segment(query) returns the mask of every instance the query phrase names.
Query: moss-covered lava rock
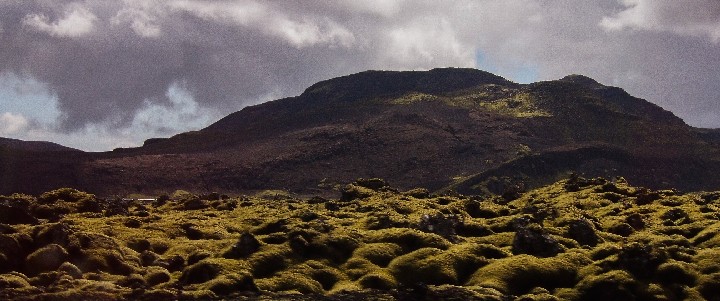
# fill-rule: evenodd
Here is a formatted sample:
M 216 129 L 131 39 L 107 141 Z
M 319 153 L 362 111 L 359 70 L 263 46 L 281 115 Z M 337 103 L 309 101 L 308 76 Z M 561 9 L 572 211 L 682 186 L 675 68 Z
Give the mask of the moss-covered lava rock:
M 21 208 L 28 215 L 0 225 L 0 298 L 8 300 L 90 299 L 192 300 L 257 298 L 291 300 L 429 299 L 500 300 L 650 300 L 713 299 L 720 289 L 720 203 L 716 193 L 680 193 L 670 190 L 655 191 L 631 186 L 624 180 L 585 179 L 574 177 L 509 198 L 490 195 L 431 194 L 427 190 L 397 191 L 378 179 L 360 180 L 344 188 L 342 199 L 298 198 L 277 192 L 233 198 L 193 195 L 187 192 L 158 200 L 101 200 L 92 195 L 69 189 L 55 190 L 37 197 L 22 195 L 0 197 L 8 207 Z M 188 206 L 188 201 L 205 206 Z

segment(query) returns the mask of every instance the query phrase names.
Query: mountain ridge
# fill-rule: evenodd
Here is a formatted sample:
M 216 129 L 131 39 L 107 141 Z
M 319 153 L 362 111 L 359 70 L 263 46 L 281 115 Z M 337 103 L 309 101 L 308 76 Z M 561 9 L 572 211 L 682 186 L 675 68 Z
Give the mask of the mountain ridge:
M 80 150 L 61 145 L 61 144 L 45 141 L 28 141 L 17 139 L 0 137 L 0 148 L 4 148 L 17 150 L 28 151 L 40 152 L 63 151 L 73 151 L 80 152 Z

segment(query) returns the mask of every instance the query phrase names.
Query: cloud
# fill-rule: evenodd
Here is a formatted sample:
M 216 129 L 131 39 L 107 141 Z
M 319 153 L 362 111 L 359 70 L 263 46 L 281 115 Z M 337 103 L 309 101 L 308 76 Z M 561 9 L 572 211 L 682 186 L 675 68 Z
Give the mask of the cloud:
M 170 136 L 180 132 L 198 130 L 221 117 L 215 113 L 202 107 L 195 101 L 190 93 L 184 88 L 182 83 L 173 83 L 165 94 L 171 102 L 161 105 L 148 102 L 138 111 L 128 125 L 119 128 L 112 126 L 113 120 L 103 123 L 89 124 L 78 130 L 68 133 L 59 129 L 52 123 L 42 122 L 36 118 L 18 113 L 7 112 L 0 115 L 0 136 L 28 140 L 49 141 L 71 146 L 88 151 L 104 151 L 122 147 L 134 147 L 149 138 Z
M 11 112 L 22 115 L 31 120 L 38 121 L 43 121 L 46 123 L 54 123 L 60 115 L 58 108 L 57 98 L 52 93 L 47 85 L 30 76 L 20 76 L 10 73 L 0 73 L 0 112 Z
M 144 10 L 131 7 L 129 7 L 119 11 L 116 16 L 111 19 L 111 23 L 117 26 L 120 25 L 128 24 L 135 33 L 139 36 L 149 38 L 159 37 L 162 31 L 157 23 L 156 17 Z
M 143 0 L 106 1 L 102 0 L 0 0 L 0 111 L 23 115 L 30 123 L 15 135 L 66 140 L 70 146 L 85 148 L 138 145 L 149 135 L 167 136 L 206 126 L 214 120 L 249 105 L 298 94 L 317 81 L 371 69 L 422 70 L 437 67 L 480 67 L 517 81 L 549 80 L 580 72 L 603 83 L 620 86 L 632 94 L 647 99 L 675 112 L 693 125 L 720 127 L 719 110 L 720 89 L 715 82 L 720 76 L 720 49 L 717 45 L 717 5 L 711 0 L 684 1 L 682 5 L 669 0 L 647 1 L 638 0 L 606 1 L 539 0 L 357 1 Z
M 200 107 L 191 94 L 185 89 L 181 83 L 172 83 L 166 93 L 170 103 L 166 105 L 159 105 L 146 102 L 143 108 L 136 113 L 127 133 L 131 135 L 134 133 L 153 133 L 153 137 L 145 135 L 145 139 L 160 136 L 165 136 L 172 135 L 180 131 L 196 130 L 208 125 L 216 117 L 213 113 L 204 108 Z
M 422 67 L 430 65 L 436 66 L 459 65 L 463 67 L 471 67 L 475 65 L 473 50 L 465 45 L 459 40 L 453 27 L 447 19 L 440 17 L 426 17 L 415 20 L 408 24 L 403 24 L 389 29 L 386 33 L 387 46 L 384 48 L 388 53 L 383 64 L 393 69 L 404 69 L 410 67 Z
M 82 37 L 92 32 L 97 17 L 91 12 L 79 5 L 69 5 L 64 17 L 63 18 L 51 23 L 49 17 L 43 14 L 30 14 L 25 17 L 23 21 L 24 24 L 37 30 L 43 32 L 45 32 L 57 37 Z
M 205 20 L 233 25 L 250 27 L 269 35 L 281 38 L 297 47 L 305 47 L 321 43 L 349 47 L 354 39 L 353 35 L 349 30 L 327 18 L 321 17 L 303 16 L 297 20 L 278 10 L 274 10 L 263 3 L 251 1 L 220 2 L 213 2 L 189 0 L 175 0 L 168 3 L 170 8 L 197 16 Z
M 366 13 L 373 14 L 388 18 L 388 17 L 392 17 L 399 13 L 407 1 L 403 0 L 385 1 L 387 0 L 369 0 L 363 1 L 345 0 L 341 0 L 336 3 L 349 11 L 357 13 Z
M 250 1 L 210 1 L 184 0 L 175 0 L 169 2 L 168 7 L 172 9 L 195 15 L 203 19 L 219 22 L 234 23 L 240 25 L 248 25 L 255 22 L 259 22 L 269 14 L 267 6 L 261 3 Z
M 29 123 L 27 119 L 23 116 L 18 114 L 14 114 L 9 112 L 4 113 L 0 114 L 0 135 L 12 135 L 22 131 L 26 129 Z
M 626 7 L 622 11 L 614 15 L 603 18 L 600 24 L 608 30 L 622 30 L 627 28 L 632 29 L 666 31 L 684 35 L 699 36 L 706 36 L 716 43 L 720 40 L 720 2 L 713 0 L 695 0 L 685 1 L 663 0 L 622 0 L 622 4 Z

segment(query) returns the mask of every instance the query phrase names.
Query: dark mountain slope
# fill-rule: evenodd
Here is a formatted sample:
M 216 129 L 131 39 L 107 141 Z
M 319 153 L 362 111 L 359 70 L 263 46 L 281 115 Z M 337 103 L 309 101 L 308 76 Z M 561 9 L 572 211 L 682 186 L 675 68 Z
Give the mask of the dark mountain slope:
M 300 129 L 339 123 L 351 123 L 371 118 L 384 110 L 383 102 L 377 100 L 399 97 L 408 92 L 433 93 L 446 93 L 487 84 L 500 84 L 508 86 L 519 86 L 503 78 L 480 70 L 453 68 L 451 69 L 435 69 L 423 72 L 369 71 L 320 82 L 311 86 L 301 96 L 286 98 L 249 107 L 229 115 L 201 131 L 181 134 L 170 139 L 156 140 L 139 151 L 156 153 L 173 152 L 198 152 L 233 146 L 270 138 Z
M 0 193 L 25 192 L 35 192 L 42 187 L 58 187 L 78 184 L 79 168 L 89 155 L 78 150 L 62 146 L 54 143 L 34 141 L 23 141 L 14 139 L 0 138 Z
M 15 139 L 8 138 L 4 138 L 0 137 L 0 148 L 5 149 L 17 151 L 41 152 L 60 151 L 79 151 L 79 150 L 63 146 L 55 143 L 42 141 L 26 141 Z
M 621 89 L 602 85 L 587 77 L 574 75 L 559 80 L 519 85 L 483 71 L 468 69 L 435 69 L 427 72 L 370 71 L 320 82 L 310 87 L 301 95 L 246 108 L 230 115 L 203 130 L 181 134 L 171 138 L 149 140 L 143 147 L 90 155 L 74 168 L 79 171 L 70 185 L 101 194 L 140 192 L 155 193 L 177 189 L 235 192 L 257 189 L 287 189 L 300 192 L 318 192 L 360 177 L 380 177 L 401 188 L 422 186 L 437 190 L 452 184 L 468 193 L 475 192 L 472 188 L 493 178 L 510 178 L 514 181 L 527 181 L 529 185 L 549 183 L 574 171 L 589 176 L 625 176 L 633 183 L 657 188 L 708 189 L 720 187 L 720 179 L 704 176 L 720 171 L 718 148 L 710 139 L 711 135 L 690 127 L 671 113 L 644 100 L 630 96 Z M 41 192 L 53 188 L 38 182 L 29 192 Z

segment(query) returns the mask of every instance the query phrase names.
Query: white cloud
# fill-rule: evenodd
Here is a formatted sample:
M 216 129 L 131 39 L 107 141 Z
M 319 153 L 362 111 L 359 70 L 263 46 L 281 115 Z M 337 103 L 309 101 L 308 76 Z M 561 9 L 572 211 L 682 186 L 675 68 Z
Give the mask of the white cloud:
M 50 18 L 43 14 L 29 14 L 24 18 L 23 23 L 39 31 L 45 32 L 58 37 L 81 37 L 91 33 L 94 27 L 94 22 L 98 19 L 95 15 L 84 7 L 77 5 L 71 5 L 63 18 L 51 23 Z
M 383 64 L 391 68 L 405 69 L 410 68 L 430 69 L 434 66 L 452 66 L 471 67 L 475 65 L 474 52 L 475 47 L 464 41 L 459 40 L 452 25 L 447 19 L 440 17 L 422 17 L 405 24 L 401 24 L 386 31 L 385 42 L 389 44 L 381 50 L 385 52 L 378 57 L 384 60 Z
M 19 134 L 27 129 L 29 123 L 27 119 L 23 116 L 19 114 L 15 114 L 8 112 L 6 112 L 0 115 L 0 135 L 4 135 L 6 136 Z
M 338 4 L 345 6 L 348 10 L 354 13 L 361 12 L 365 12 L 379 15 L 385 17 L 391 17 L 397 14 L 401 10 L 402 6 L 406 1 L 400 0 L 366 0 L 362 1 L 352 0 L 343 0 L 338 2 Z
M 133 7 L 126 7 L 118 12 L 111 20 L 111 23 L 115 25 L 129 24 L 131 29 L 139 36 L 149 38 L 154 38 L 159 36 L 163 32 L 157 22 L 156 17 L 151 13 L 145 10 Z
M 296 47 L 303 47 L 318 44 L 328 44 L 337 46 L 350 47 L 354 41 L 354 36 L 350 31 L 336 23 L 326 20 L 323 22 L 317 22 L 309 20 L 298 22 L 282 17 L 280 17 L 271 21 L 270 27 L 268 29 L 277 36 L 282 37 Z
M 338 23 L 325 17 L 307 16 L 296 16 L 292 18 L 280 10 L 274 10 L 266 4 L 252 1 L 235 1 L 231 2 L 225 1 L 211 2 L 191 0 L 176 0 L 168 3 L 169 8 L 191 14 L 203 19 L 232 25 L 249 27 L 274 37 L 280 38 L 298 48 L 320 44 L 326 44 L 334 46 L 350 47 L 355 39 L 352 32 Z
M 156 104 L 146 102 L 144 107 L 136 113 L 132 122 L 128 128 L 123 131 L 130 135 L 142 132 L 145 140 L 154 136 L 164 136 L 183 131 L 197 130 L 208 125 L 216 115 L 213 112 L 206 108 L 200 106 L 194 99 L 190 92 L 180 83 L 175 82 L 169 87 L 166 93 L 170 103 L 166 105 Z
M 714 0 L 691 0 L 687 1 L 665 0 L 620 0 L 626 8 L 615 15 L 603 18 L 600 25 L 608 30 L 639 29 L 644 30 L 667 31 L 682 35 L 699 36 L 709 37 L 714 43 L 720 41 L 720 1 Z
M 204 19 L 220 22 L 229 22 L 241 25 L 248 25 L 259 20 L 264 18 L 269 13 L 267 7 L 263 4 L 252 1 L 216 1 L 212 2 L 208 1 L 186 0 L 174 0 L 167 4 L 169 8 L 180 11 L 192 14 Z

